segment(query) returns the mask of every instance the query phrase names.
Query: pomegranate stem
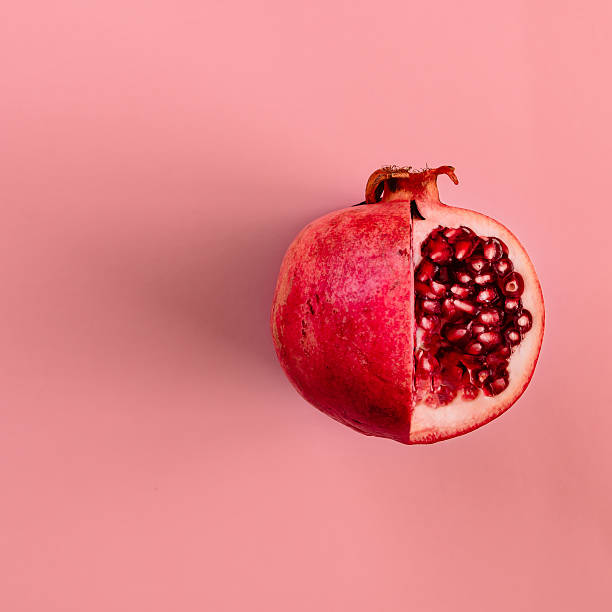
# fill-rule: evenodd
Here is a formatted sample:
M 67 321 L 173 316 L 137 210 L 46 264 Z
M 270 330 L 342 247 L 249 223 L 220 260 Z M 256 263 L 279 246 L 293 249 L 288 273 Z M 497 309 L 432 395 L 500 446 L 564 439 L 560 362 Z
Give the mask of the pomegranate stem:
M 410 167 L 387 166 L 374 171 L 366 183 L 365 198 L 366 203 L 371 204 L 381 201 L 388 201 L 402 199 L 413 200 L 421 194 L 427 194 L 429 198 L 438 199 L 437 178 L 440 174 L 446 174 L 455 184 L 459 184 L 453 166 L 442 166 L 432 169 L 414 170 Z

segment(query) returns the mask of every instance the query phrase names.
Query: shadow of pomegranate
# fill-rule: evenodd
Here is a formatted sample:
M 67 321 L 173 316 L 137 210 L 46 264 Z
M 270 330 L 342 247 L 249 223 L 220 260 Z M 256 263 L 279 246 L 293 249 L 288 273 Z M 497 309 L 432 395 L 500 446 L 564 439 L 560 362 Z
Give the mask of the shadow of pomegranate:
M 213 228 L 208 212 L 217 202 L 196 203 L 197 213 L 189 212 L 189 207 L 175 207 L 162 196 L 154 205 L 168 209 L 168 227 L 161 220 L 152 227 L 129 226 L 109 244 L 110 229 L 104 230 L 103 237 L 85 245 L 79 255 L 84 267 L 83 273 L 96 278 L 102 292 L 113 295 L 119 305 L 117 315 L 128 326 L 130 321 L 159 341 L 165 338 L 168 359 L 185 359 L 196 370 L 201 367 L 198 356 L 209 357 L 218 353 L 225 369 L 278 368 L 270 333 L 269 316 L 277 276 L 285 250 L 299 231 L 313 216 L 313 210 L 275 216 L 275 204 L 268 203 L 264 214 L 252 214 L 241 220 L 229 213 L 215 216 Z M 231 210 L 240 204 L 227 199 L 223 203 Z M 279 202 L 279 210 L 287 204 Z
M 230 243 L 224 238 L 209 241 L 206 245 L 193 244 L 179 252 L 168 253 L 167 270 L 146 287 L 146 299 L 163 317 L 182 327 L 191 340 L 205 344 L 208 351 L 220 346 L 226 351 L 234 352 L 240 361 L 249 360 L 254 364 L 275 364 L 275 357 L 269 330 L 269 316 L 273 293 L 280 263 L 285 250 L 297 231 L 293 228 L 268 226 L 256 227 L 235 236 Z

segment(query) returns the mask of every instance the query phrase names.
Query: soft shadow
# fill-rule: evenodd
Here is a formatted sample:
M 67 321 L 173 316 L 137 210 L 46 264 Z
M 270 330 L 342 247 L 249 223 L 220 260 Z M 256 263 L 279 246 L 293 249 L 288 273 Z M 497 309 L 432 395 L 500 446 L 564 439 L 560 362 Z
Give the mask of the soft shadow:
M 220 352 L 242 367 L 277 368 L 269 325 L 270 310 L 277 276 L 284 253 L 299 230 L 319 212 L 296 205 L 296 212 L 286 213 L 286 197 L 269 195 L 267 185 L 258 187 L 251 176 L 221 177 L 225 182 L 232 181 L 237 197 L 223 195 L 223 205 L 228 209 L 221 214 L 214 210 L 220 200 L 199 193 L 199 185 L 211 179 L 200 175 L 196 177 L 184 177 L 187 182 L 192 179 L 202 203 L 201 211 L 194 218 L 187 212 L 178 227 L 131 228 L 111 245 L 101 241 L 93 257 L 85 257 L 89 271 L 103 279 L 104 291 L 117 295 L 125 310 L 124 316 L 140 318 L 153 329 L 161 327 L 178 343 L 173 350 L 211 355 Z M 245 191 L 253 202 L 266 200 L 262 212 L 237 219 L 234 212 L 242 209 Z M 165 194 L 154 204 L 168 211 L 167 216 L 177 209 Z M 300 186 L 282 188 L 284 192 L 299 193 Z M 308 194 L 300 198 L 303 202 L 308 200 Z M 91 268 L 101 266 L 97 271 Z
M 146 285 L 147 299 L 165 320 L 172 320 L 184 327 L 192 339 L 211 347 L 222 344 L 225 350 L 234 351 L 239 362 L 250 361 L 255 364 L 274 364 L 275 360 L 269 325 L 270 308 L 277 276 L 284 252 L 303 224 L 300 220 L 295 223 L 255 226 L 234 235 L 231 242 L 222 237 L 203 245 L 185 246 L 180 252 L 168 255 L 168 269 Z

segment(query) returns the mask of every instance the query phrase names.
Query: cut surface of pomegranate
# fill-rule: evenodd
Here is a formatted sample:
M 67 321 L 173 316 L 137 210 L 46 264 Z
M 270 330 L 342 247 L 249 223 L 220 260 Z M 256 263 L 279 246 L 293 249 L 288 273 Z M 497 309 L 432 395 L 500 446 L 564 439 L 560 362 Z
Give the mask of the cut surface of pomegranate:
M 388 166 L 373 173 L 366 186 L 366 204 L 333 212 L 306 226 L 288 249 L 282 264 L 272 306 L 271 322 L 273 339 L 279 360 L 289 379 L 306 400 L 335 419 L 367 435 L 387 437 L 406 443 L 431 443 L 472 431 L 503 413 L 519 398 L 532 378 L 544 332 L 544 306 L 540 286 L 533 265 L 517 238 L 499 222 L 477 212 L 440 203 L 436 181 L 441 173 L 458 182 L 451 166 L 419 171 Z

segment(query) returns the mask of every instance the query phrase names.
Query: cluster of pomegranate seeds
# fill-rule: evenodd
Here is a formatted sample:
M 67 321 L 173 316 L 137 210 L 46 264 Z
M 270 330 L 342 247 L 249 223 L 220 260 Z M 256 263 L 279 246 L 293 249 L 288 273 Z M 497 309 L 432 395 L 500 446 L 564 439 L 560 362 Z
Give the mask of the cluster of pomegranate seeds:
M 475 400 L 481 391 L 488 396 L 495 396 L 505 390 L 509 384 L 508 365 L 511 353 L 532 326 L 532 314 L 522 307 L 521 296 L 524 290 L 524 282 L 508 257 L 508 247 L 496 237 L 480 237 L 467 227 L 451 228 L 440 226 L 431 232 L 421 245 L 422 260 L 415 271 L 416 317 L 417 327 L 415 355 L 416 371 L 416 399 L 432 406 L 444 406 L 460 396 L 463 400 Z

